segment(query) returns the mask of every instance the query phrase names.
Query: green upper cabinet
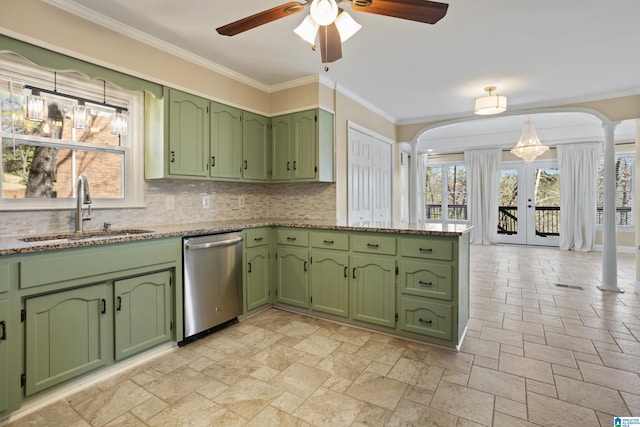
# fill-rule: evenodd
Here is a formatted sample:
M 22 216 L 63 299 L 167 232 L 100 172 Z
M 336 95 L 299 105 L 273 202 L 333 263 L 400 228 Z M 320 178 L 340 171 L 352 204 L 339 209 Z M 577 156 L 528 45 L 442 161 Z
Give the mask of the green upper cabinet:
M 168 270 L 141 276 L 115 281 L 114 285 L 115 303 L 115 360 L 121 359 L 137 353 L 161 343 L 169 341 L 171 332 L 171 275 Z
M 0 300 L 0 415 L 7 411 L 9 406 L 8 404 L 9 392 L 9 370 L 8 368 L 9 360 L 7 327 L 8 309 L 8 304 L 7 300 Z
M 216 102 L 211 102 L 210 107 L 210 149 L 209 153 L 210 171 L 210 176 L 215 178 L 234 179 L 241 179 L 243 175 L 242 171 L 243 149 L 243 128 L 242 119 L 243 114 L 242 110 L 224 105 Z
M 105 283 L 26 299 L 25 305 L 26 315 L 26 333 L 25 337 L 26 355 L 26 382 L 25 395 L 29 396 L 80 375 L 106 365 L 111 359 L 110 353 L 112 336 L 111 324 L 113 320 L 111 308 L 112 299 L 109 294 L 109 286 Z
M 334 176 L 333 115 L 321 109 L 315 109 L 283 115 L 272 118 L 272 153 L 273 173 L 271 178 L 275 181 L 285 180 L 334 182 Z
M 209 100 L 169 88 L 168 115 L 168 147 L 169 175 L 196 177 L 208 177 L 208 171 L 209 121 L 208 111 L 209 107 Z
M 269 179 L 271 170 L 271 152 L 270 141 L 271 141 L 269 129 L 270 120 L 266 117 L 246 111 L 243 114 L 242 139 L 242 178 L 245 180 L 265 181 Z

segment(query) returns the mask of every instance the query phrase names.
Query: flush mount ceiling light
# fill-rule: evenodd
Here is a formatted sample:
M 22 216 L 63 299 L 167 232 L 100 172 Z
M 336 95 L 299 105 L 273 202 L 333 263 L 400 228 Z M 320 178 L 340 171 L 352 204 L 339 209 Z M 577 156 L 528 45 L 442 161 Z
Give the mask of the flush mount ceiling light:
M 489 86 L 484 88 L 488 95 L 480 98 L 476 98 L 475 103 L 474 113 L 480 115 L 490 115 L 502 113 L 507 110 L 507 97 L 492 93 L 496 90 L 496 86 Z
M 530 163 L 549 149 L 549 148 L 541 143 L 532 120 L 525 120 L 521 136 L 516 146 L 510 150 L 513 154 L 523 159 L 526 163 Z
M 429 24 L 434 24 L 444 17 L 448 8 L 448 4 L 425 0 L 309 0 L 302 2 L 294 1 L 269 9 L 217 28 L 216 30 L 220 35 L 233 36 L 262 25 L 301 11 L 310 4 L 310 15 L 293 31 L 310 44 L 315 51 L 317 38 L 319 41 L 322 63 L 334 62 L 342 57 L 341 44 L 356 33 L 361 27 L 344 11 L 338 7 L 338 3 L 350 3 L 352 10 L 404 19 Z

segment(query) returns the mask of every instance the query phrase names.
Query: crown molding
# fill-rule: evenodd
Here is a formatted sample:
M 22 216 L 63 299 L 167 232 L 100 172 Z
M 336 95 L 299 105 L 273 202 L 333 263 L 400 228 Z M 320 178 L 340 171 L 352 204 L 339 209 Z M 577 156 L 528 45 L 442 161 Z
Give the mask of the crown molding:
M 373 104 L 366 100 L 361 97 L 349 89 L 342 85 L 335 83 L 335 90 L 345 96 L 356 102 L 362 106 L 377 114 L 395 125 L 397 124 L 397 119 Z

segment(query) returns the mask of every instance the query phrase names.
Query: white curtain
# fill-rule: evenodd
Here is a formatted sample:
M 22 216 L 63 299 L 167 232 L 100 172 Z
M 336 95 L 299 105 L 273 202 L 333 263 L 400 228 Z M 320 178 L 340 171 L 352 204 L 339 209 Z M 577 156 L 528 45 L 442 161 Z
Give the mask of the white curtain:
M 560 178 L 560 229 L 559 246 L 561 250 L 590 251 L 594 247 L 595 233 L 597 197 L 597 179 L 601 153 L 601 143 L 585 143 L 583 144 L 569 144 L 557 146 L 557 154 L 559 166 Z
M 417 188 L 416 211 L 416 215 L 417 221 L 422 223 L 426 222 L 426 210 L 425 206 L 426 200 L 426 179 L 427 163 L 428 155 L 425 153 L 417 155 Z
M 464 152 L 467 185 L 468 211 L 469 224 L 473 227 L 470 236 L 471 243 L 478 244 L 497 244 L 498 200 L 501 158 L 501 149 L 495 149 L 468 150 Z

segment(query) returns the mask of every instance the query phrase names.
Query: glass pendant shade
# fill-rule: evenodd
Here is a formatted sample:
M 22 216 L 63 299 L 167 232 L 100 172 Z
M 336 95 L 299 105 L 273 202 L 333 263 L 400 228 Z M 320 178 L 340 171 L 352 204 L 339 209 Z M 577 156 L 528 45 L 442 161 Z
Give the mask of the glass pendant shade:
M 88 119 L 89 111 L 85 105 L 74 105 L 73 110 L 73 127 L 77 129 L 86 129 L 88 126 Z
M 319 25 L 325 26 L 329 25 L 334 22 L 338 15 L 339 9 L 335 1 L 333 0 L 313 0 L 313 1 L 310 7 L 310 14 L 315 22 Z
M 28 120 L 40 122 L 44 121 L 47 117 L 48 109 L 48 105 L 46 99 L 41 96 L 32 94 L 25 97 L 25 103 L 24 110 L 25 118 Z
M 483 89 L 490 94 L 484 97 L 476 98 L 475 103 L 474 113 L 480 115 L 487 115 L 498 114 L 506 111 L 507 107 L 507 100 L 505 96 L 498 95 L 493 93 L 496 88 L 492 86 Z
M 128 113 L 125 111 L 121 111 L 115 113 L 112 117 L 110 127 L 111 133 L 117 135 L 127 135 L 128 131 Z
M 340 35 L 341 42 L 345 42 L 358 31 L 361 29 L 361 25 L 356 22 L 347 12 L 342 11 L 338 16 L 335 21 L 336 26 Z
M 298 27 L 293 30 L 298 35 L 304 40 L 314 46 L 316 38 L 318 32 L 319 26 L 314 20 L 311 15 L 307 15 L 307 16 Z
M 530 120 L 526 120 L 524 124 L 521 136 L 516 146 L 510 150 L 513 154 L 523 159 L 526 163 L 530 163 L 549 149 L 549 147 L 542 145 L 535 129 L 534 122 Z

